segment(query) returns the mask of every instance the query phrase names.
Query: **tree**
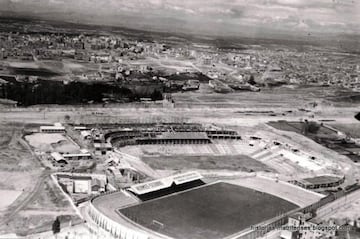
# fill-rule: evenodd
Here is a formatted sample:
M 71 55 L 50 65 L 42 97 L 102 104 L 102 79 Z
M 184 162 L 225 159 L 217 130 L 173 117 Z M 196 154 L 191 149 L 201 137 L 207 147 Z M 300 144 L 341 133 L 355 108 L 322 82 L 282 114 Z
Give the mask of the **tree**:
M 158 90 L 154 90 L 152 94 L 151 95 L 151 99 L 154 101 L 158 100 L 162 100 L 163 98 L 163 97 L 162 93 Z
M 256 83 L 254 75 L 251 74 L 248 82 L 250 85 L 256 85 Z
M 52 230 L 55 235 L 56 234 L 60 232 L 60 221 L 58 217 L 57 216 L 54 222 L 53 221 Z

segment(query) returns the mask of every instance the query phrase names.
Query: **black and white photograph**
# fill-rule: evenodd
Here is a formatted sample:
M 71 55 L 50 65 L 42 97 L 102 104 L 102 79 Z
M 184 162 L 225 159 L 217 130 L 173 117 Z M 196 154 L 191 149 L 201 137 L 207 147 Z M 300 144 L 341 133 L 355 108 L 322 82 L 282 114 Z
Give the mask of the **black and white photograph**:
M 0 239 L 360 239 L 360 0 L 0 0 Z

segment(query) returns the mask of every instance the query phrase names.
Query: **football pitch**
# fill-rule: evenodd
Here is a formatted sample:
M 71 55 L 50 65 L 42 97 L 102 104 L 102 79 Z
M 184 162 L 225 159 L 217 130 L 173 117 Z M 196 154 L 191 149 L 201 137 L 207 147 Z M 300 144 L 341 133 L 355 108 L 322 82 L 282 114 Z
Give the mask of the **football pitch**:
M 221 182 L 217 183 L 176 194 L 145 202 L 138 205 L 126 208 L 120 210 L 121 213 L 137 223 L 150 229 L 165 235 L 179 239 L 185 238 L 202 239 L 216 239 L 223 238 L 238 232 L 251 226 L 272 218 L 278 215 L 289 211 L 298 207 L 298 206 L 275 196 L 232 184 Z

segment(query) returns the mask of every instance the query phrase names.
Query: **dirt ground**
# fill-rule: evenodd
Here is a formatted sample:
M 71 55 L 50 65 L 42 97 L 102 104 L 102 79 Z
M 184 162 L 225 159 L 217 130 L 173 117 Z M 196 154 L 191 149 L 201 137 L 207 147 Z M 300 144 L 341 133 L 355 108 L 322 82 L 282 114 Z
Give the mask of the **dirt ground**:
M 216 156 L 207 155 L 197 156 L 174 156 L 145 156 L 141 159 L 155 169 L 171 169 L 175 170 L 194 169 L 209 169 L 222 170 L 251 171 L 268 171 L 275 172 L 277 171 L 264 164 L 253 159 L 248 156 L 244 155 L 238 155 Z
M 354 138 L 360 138 L 360 121 L 356 122 L 358 123 L 346 124 L 332 123 L 328 124 L 330 125 L 336 129 Z
M 30 150 L 30 146 L 22 138 L 22 133 L 25 126 L 21 123 L 2 123 L 0 126 L 0 191 L 1 195 L 0 204 L 0 234 L 13 233 L 23 234 L 27 231 L 32 232 L 47 230 L 51 229 L 51 223 L 57 215 L 69 215 L 75 219 L 78 218 L 74 211 L 69 203 L 57 187 L 56 188 L 49 176 L 49 172 L 43 169 L 40 163 Z
M 30 135 L 25 136 L 25 138 L 29 143 L 32 147 L 43 152 L 51 152 L 55 151 L 58 152 L 71 153 L 79 151 L 79 147 L 67 139 L 64 135 L 60 134 L 35 133 Z

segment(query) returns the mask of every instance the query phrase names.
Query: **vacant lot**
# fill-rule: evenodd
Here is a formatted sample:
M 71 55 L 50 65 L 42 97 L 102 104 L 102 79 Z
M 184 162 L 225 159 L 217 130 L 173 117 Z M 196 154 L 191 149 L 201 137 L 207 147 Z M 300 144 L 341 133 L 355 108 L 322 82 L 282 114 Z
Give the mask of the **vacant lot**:
M 266 165 L 248 156 L 244 155 L 218 155 L 220 156 L 208 155 L 195 156 L 185 155 L 173 155 L 171 156 L 143 156 L 142 160 L 153 168 L 156 169 L 172 169 L 176 170 L 191 169 L 217 169 L 215 170 L 224 169 L 230 170 L 251 171 L 274 171 L 273 169 Z
M 56 216 L 63 215 L 68 215 L 67 217 L 74 221 L 79 219 L 72 208 L 70 204 L 48 175 L 49 173 L 42 170 L 41 165 L 30 150 L 30 148 L 22 138 L 23 124 L 0 124 L 0 207 L 0 234 L 13 233 L 23 234 L 47 230 L 51 230 L 52 223 Z
M 0 195 L 3 195 L 0 198 L 0 211 L 4 210 L 5 209 L 14 202 L 17 198 L 22 192 L 23 191 L 9 190 L 0 190 Z
M 339 123 L 333 124 L 331 124 L 331 126 L 344 133 L 349 135 L 354 138 L 360 138 L 360 122 L 358 123 L 340 124 Z
M 301 134 L 306 123 L 302 122 L 298 122 L 280 121 L 272 121 L 268 123 L 269 125 L 280 130 L 291 131 L 296 133 Z M 325 136 L 336 136 L 336 132 L 328 128 L 312 122 L 309 122 L 310 126 L 311 124 L 315 126 L 312 132 L 310 132 L 310 128 L 308 134 L 320 135 Z
M 310 133 L 310 132 L 305 135 L 308 138 L 328 148 L 348 157 L 350 159 L 356 163 L 360 161 L 360 157 L 357 153 L 360 151 L 360 147 L 356 144 L 347 141 L 338 136 L 337 132 L 327 127 L 318 125 L 319 129 Z M 271 126 L 277 129 L 287 131 L 292 131 L 296 133 L 301 134 L 302 132 L 301 127 L 302 129 L 304 123 L 299 122 L 277 121 L 273 121 L 268 123 Z M 350 133 L 351 136 L 354 131 L 356 135 L 356 126 L 351 132 L 349 126 L 343 126 L 344 132 Z M 341 129 L 340 125 L 338 125 L 337 129 Z
M 223 238 L 256 224 L 269 219 L 281 213 L 287 212 L 298 207 L 296 205 L 277 197 L 250 189 L 225 183 L 219 183 L 207 186 L 166 197 L 150 201 L 131 207 L 119 210 L 120 212 L 144 226 L 175 238 L 210 239 L 215 239 Z M 154 223 L 154 219 L 164 225 L 162 226 L 158 223 Z
M 21 138 L 22 134 L 22 125 L 18 124 L 13 125 L 7 124 L 0 124 L 0 171 L 29 171 L 38 168 L 40 164 L 35 160 L 34 160 L 32 155 L 24 143 Z

